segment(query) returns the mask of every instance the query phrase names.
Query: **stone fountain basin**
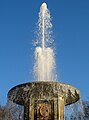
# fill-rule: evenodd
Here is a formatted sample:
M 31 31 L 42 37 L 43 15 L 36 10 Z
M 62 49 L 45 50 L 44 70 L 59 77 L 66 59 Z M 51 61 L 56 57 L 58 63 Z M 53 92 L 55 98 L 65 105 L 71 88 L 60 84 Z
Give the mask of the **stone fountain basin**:
M 31 98 L 40 99 L 49 99 L 49 100 L 55 97 L 54 96 L 57 98 L 58 97 L 62 97 L 64 100 L 64 104 L 67 105 L 77 102 L 80 98 L 80 91 L 77 89 L 67 84 L 62 83 L 58 82 L 46 82 L 40 81 L 42 82 L 31 82 L 18 85 L 12 88 L 8 93 L 8 99 L 13 102 L 21 105 L 25 105 L 26 103 L 30 101 L 30 96 Z

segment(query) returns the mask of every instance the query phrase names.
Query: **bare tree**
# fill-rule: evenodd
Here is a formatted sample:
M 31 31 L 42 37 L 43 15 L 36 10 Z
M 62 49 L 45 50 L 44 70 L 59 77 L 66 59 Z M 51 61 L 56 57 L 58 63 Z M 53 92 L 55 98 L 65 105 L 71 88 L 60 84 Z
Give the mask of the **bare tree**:
M 76 115 L 75 111 L 72 115 L 71 113 L 70 120 L 89 120 L 89 101 L 83 101 L 82 104 L 83 108 L 83 112 L 81 112 L 81 108 L 79 112 L 78 111 Z

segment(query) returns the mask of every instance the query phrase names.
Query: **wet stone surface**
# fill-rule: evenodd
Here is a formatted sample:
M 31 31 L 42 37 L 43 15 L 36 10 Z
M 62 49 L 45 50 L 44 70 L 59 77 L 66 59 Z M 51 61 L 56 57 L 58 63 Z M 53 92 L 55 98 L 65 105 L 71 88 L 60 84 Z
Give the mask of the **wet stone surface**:
M 16 86 L 9 91 L 8 94 L 8 99 L 13 102 L 17 104 L 25 106 L 24 107 L 24 120 L 61 120 L 59 119 L 64 120 L 64 106 L 67 105 L 77 102 L 79 100 L 80 96 L 79 94 L 80 92 L 79 90 L 69 85 L 63 83 L 57 82 L 34 82 L 30 83 L 26 83 Z

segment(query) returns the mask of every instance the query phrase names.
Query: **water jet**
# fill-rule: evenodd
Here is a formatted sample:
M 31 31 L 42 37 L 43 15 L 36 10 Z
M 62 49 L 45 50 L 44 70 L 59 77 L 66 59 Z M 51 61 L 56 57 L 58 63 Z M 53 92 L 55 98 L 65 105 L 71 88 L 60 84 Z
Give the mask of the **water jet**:
M 64 107 L 73 103 L 77 102 L 80 98 L 80 91 L 77 89 L 67 84 L 55 81 L 55 65 L 54 52 L 52 48 L 51 48 L 49 44 L 52 43 L 51 40 L 50 30 L 52 26 L 51 23 L 50 14 L 48 9 L 46 3 L 43 3 L 41 6 L 39 16 L 39 29 L 40 39 L 41 43 L 40 46 L 37 46 L 35 52 L 35 58 L 36 60 L 34 68 L 36 79 L 36 81 L 22 84 L 16 86 L 11 89 L 8 93 L 8 99 L 14 103 L 24 106 L 24 120 L 64 120 Z

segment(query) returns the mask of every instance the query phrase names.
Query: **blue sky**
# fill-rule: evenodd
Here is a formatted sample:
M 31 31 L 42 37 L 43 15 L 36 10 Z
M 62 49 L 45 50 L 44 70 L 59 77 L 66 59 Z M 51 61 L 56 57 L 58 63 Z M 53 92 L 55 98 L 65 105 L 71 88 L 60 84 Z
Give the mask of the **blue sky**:
M 40 7 L 40 5 L 44 2 L 46 2 L 51 13 L 52 19 L 54 40 L 56 45 L 56 59 L 58 80 L 65 83 L 70 84 L 77 88 L 81 91 L 81 95 L 84 100 L 89 100 L 89 0 L 36 0 L 2 0 L 4 1 L 0 1 L 0 104 L 4 105 L 6 104 L 7 96 L 8 91 L 14 86 L 25 82 L 31 82 L 33 79 L 32 73 L 33 69 L 34 57 L 34 47 L 32 46 L 32 42 L 35 38 L 34 32 L 35 32 L 36 25 L 38 18 L 38 14 Z

